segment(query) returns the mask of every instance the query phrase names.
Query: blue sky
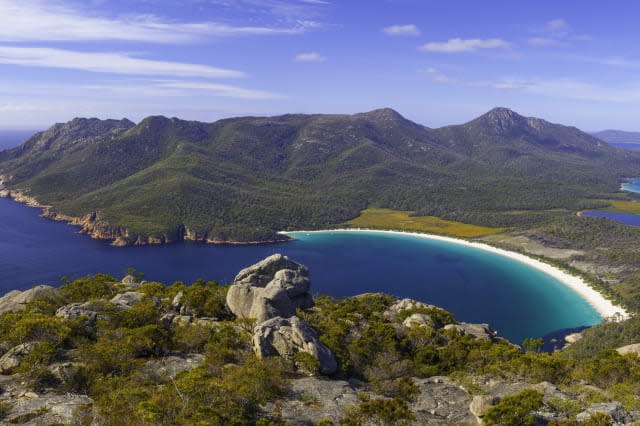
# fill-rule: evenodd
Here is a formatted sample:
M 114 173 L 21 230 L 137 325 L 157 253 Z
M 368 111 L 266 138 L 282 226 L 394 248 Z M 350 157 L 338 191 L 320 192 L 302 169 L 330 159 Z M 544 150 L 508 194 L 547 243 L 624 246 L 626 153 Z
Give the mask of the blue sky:
M 0 0 L 0 128 L 41 128 L 79 116 L 140 119 L 155 114 L 208 121 L 230 116 L 293 113 L 355 113 L 390 106 L 409 118 L 431 127 L 468 121 L 495 106 L 506 106 L 526 115 L 592 130 L 611 128 L 640 131 L 640 31 L 636 23 L 640 8 L 635 2 L 612 0 L 605 2 L 566 1 L 386 0 L 357 1 L 353 0 Z

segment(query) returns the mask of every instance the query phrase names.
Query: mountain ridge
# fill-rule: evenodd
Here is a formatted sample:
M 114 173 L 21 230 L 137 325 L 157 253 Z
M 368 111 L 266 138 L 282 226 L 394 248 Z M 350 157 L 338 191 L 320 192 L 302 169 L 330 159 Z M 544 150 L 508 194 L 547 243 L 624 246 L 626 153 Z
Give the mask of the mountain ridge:
M 214 242 L 235 241 L 271 241 L 278 238 L 277 231 L 329 227 L 348 221 L 370 206 L 417 212 L 481 225 L 518 227 L 524 219 L 507 212 L 523 210 L 572 209 L 617 190 L 621 179 L 640 173 L 639 155 L 618 150 L 578 129 L 520 115 L 508 108 L 496 108 L 467 123 L 433 129 L 411 121 L 389 107 L 352 115 L 312 114 L 289 114 L 277 116 L 228 118 L 209 123 L 153 115 L 136 124 L 128 120 L 75 119 L 38 133 L 18 147 L 0 153 L 0 174 L 4 176 L 5 194 L 29 198 L 49 207 L 47 215 L 90 225 L 85 231 L 125 245 L 192 239 Z M 94 223 L 83 218 L 100 218 L 98 231 Z

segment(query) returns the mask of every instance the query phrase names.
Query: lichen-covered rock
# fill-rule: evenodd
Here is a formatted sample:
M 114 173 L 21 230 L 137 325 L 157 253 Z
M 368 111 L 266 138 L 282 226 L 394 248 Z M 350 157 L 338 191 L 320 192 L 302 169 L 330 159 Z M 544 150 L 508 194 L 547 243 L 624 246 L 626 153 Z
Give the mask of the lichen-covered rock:
M 461 335 L 468 335 L 476 339 L 495 341 L 497 337 L 497 332 L 491 329 L 491 327 L 487 324 L 478 324 L 466 323 L 462 322 L 457 324 L 449 324 L 444 327 L 445 330 L 454 330 L 458 331 Z
M 479 419 L 483 417 L 492 406 L 499 402 L 499 398 L 495 396 L 491 395 L 475 395 L 469 406 L 470 412 Z
M 455 382 L 447 377 L 437 376 L 424 379 L 412 379 L 418 390 L 414 400 L 408 405 L 415 417 L 413 425 L 464 425 L 473 424 L 475 421 L 474 415 L 470 412 L 469 407 L 472 399 L 471 395 L 463 389 Z
M 110 303 L 114 304 L 118 309 L 130 309 L 134 305 L 141 302 L 146 294 L 139 292 L 126 292 L 124 293 L 118 294 L 111 299 Z
M 6 375 L 10 374 L 17 368 L 24 357 L 29 354 L 34 347 L 35 343 L 28 342 L 30 343 L 23 343 L 12 348 L 0 358 L 0 374 Z
M 33 392 L 27 392 L 22 395 L 9 401 L 13 405 L 8 414 L 3 418 L 4 424 L 18 424 L 30 426 L 43 425 L 67 425 L 90 424 L 93 416 L 93 400 L 85 395 L 77 395 L 69 393 L 63 394 L 44 394 L 40 395 Z
M 27 304 L 37 299 L 44 298 L 55 297 L 59 290 L 47 285 L 40 285 L 24 291 L 14 290 L 7 293 L 4 296 L 0 297 L 0 315 L 6 312 L 14 312 L 24 310 Z
M 619 402 L 612 402 L 610 403 L 603 403 L 593 404 L 584 411 L 578 414 L 576 418 L 577 422 L 583 422 L 589 420 L 594 414 L 599 413 L 608 416 L 617 424 L 627 424 L 627 414 Z
M 98 315 L 96 311 L 93 308 L 90 302 L 86 302 L 84 303 L 73 303 L 60 307 L 56 312 L 56 317 L 63 318 L 68 320 L 73 319 L 80 317 L 86 317 L 88 321 L 87 322 L 88 325 L 94 325 L 97 319 Z
M 256 355 L 261 358 L 278 355 L 291 359 L 299 352 L 306 352 L 315 358 L 319 363 L 320 372 L 324 374 L 333 374 L 337 368 L 336 358 L 330 349 L 320 342 L 316 332 L 309 326 L 297 317 L 293 316 L 289 318 L 276 317 L 262 323 L 255 328 L 253 339 L 253 345 Z
M 391 320 L 395 319 L 401 312 L 406 310 L 427 309 L 435 307 L 413 299 L 408 298 L 404 298 L 393 303 L 383 314 L 384 318 Z
M 578 333 L 573 333 L 568 335 L 564 338 L 566 343 L 570 345 L 582 339 L 583 335 L 581 332 L 576 332 Z
M 406 318 L 403 322 L 403 326 L 407 328 L 421 327 L 427 329 L 431 330 L 436 328 L 436 324 L 432 318 L 428 314 L 416 313 Z
M 635 343 L 637 344 L 632 344 L 617 348 L 616 350 L 620 355 L 635 354 L 639 356 L 640 356 L 640 343 Z
M 237 276 L 233 284 L 229 289 L 227 295 L 227 304 L 234 315 L 241 318 L 254 318 L 259 323 L 275 317 L 289 317 L 295 314 L 297 308 L 307 309 L 313 306 L 313 300 L 309 292 L 310 282 L 308 269 L 280 254 L 275 254 L 243 270 Z

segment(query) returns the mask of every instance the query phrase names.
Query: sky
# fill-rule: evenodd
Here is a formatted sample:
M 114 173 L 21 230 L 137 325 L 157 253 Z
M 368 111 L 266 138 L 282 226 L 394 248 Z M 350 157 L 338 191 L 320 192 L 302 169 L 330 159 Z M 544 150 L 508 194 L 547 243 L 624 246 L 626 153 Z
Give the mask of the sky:
M 525 114 L 591 131 L 613 128 L 640 132 L 640 28 L 637 24 L 640 3 L 626 0 L 592 1 L 405 0 L 0 0 L 0 129 L 39 129 L 77 117 L 128 118 L 137 122 L 149 115 L 162 115 L 210 122 L 224 117 L 294 113 L 358 113 L 388 106 L 416 122 L 432 127 L 466 122 L 499 105 Z

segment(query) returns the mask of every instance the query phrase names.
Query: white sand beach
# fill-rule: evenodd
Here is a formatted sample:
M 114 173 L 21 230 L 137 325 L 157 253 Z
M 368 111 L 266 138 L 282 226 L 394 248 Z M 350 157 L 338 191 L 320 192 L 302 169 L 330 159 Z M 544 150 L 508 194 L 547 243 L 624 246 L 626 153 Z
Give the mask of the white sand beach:
M 601 294 L 588 285 L 581 277 L 572 275 L 556 267 L 525 255 L 518 253 L 498 248 L 482 243 L 466 241 L 461 239 L 431 234 L 395 231 L 354 228 L 352 229 L 340 229 L 317 231 L 294 231 L 298 233 L 333 232 L 355 232 L 382 233 L 404 235 L 409 235 L 413 236 L 463 245 L 491 252 L 523 263 L 529 266 L 537 269 L 551 276 L 563 284 L 571 289 L 591 305 L 602 318 L 605 319 L 616 316 L 621 319 L 625 319 L 629 317 L 629 313 L 623 307 L 615 305 Z M 281 232 L 281 234 L 288 235 L 294 232 Z

